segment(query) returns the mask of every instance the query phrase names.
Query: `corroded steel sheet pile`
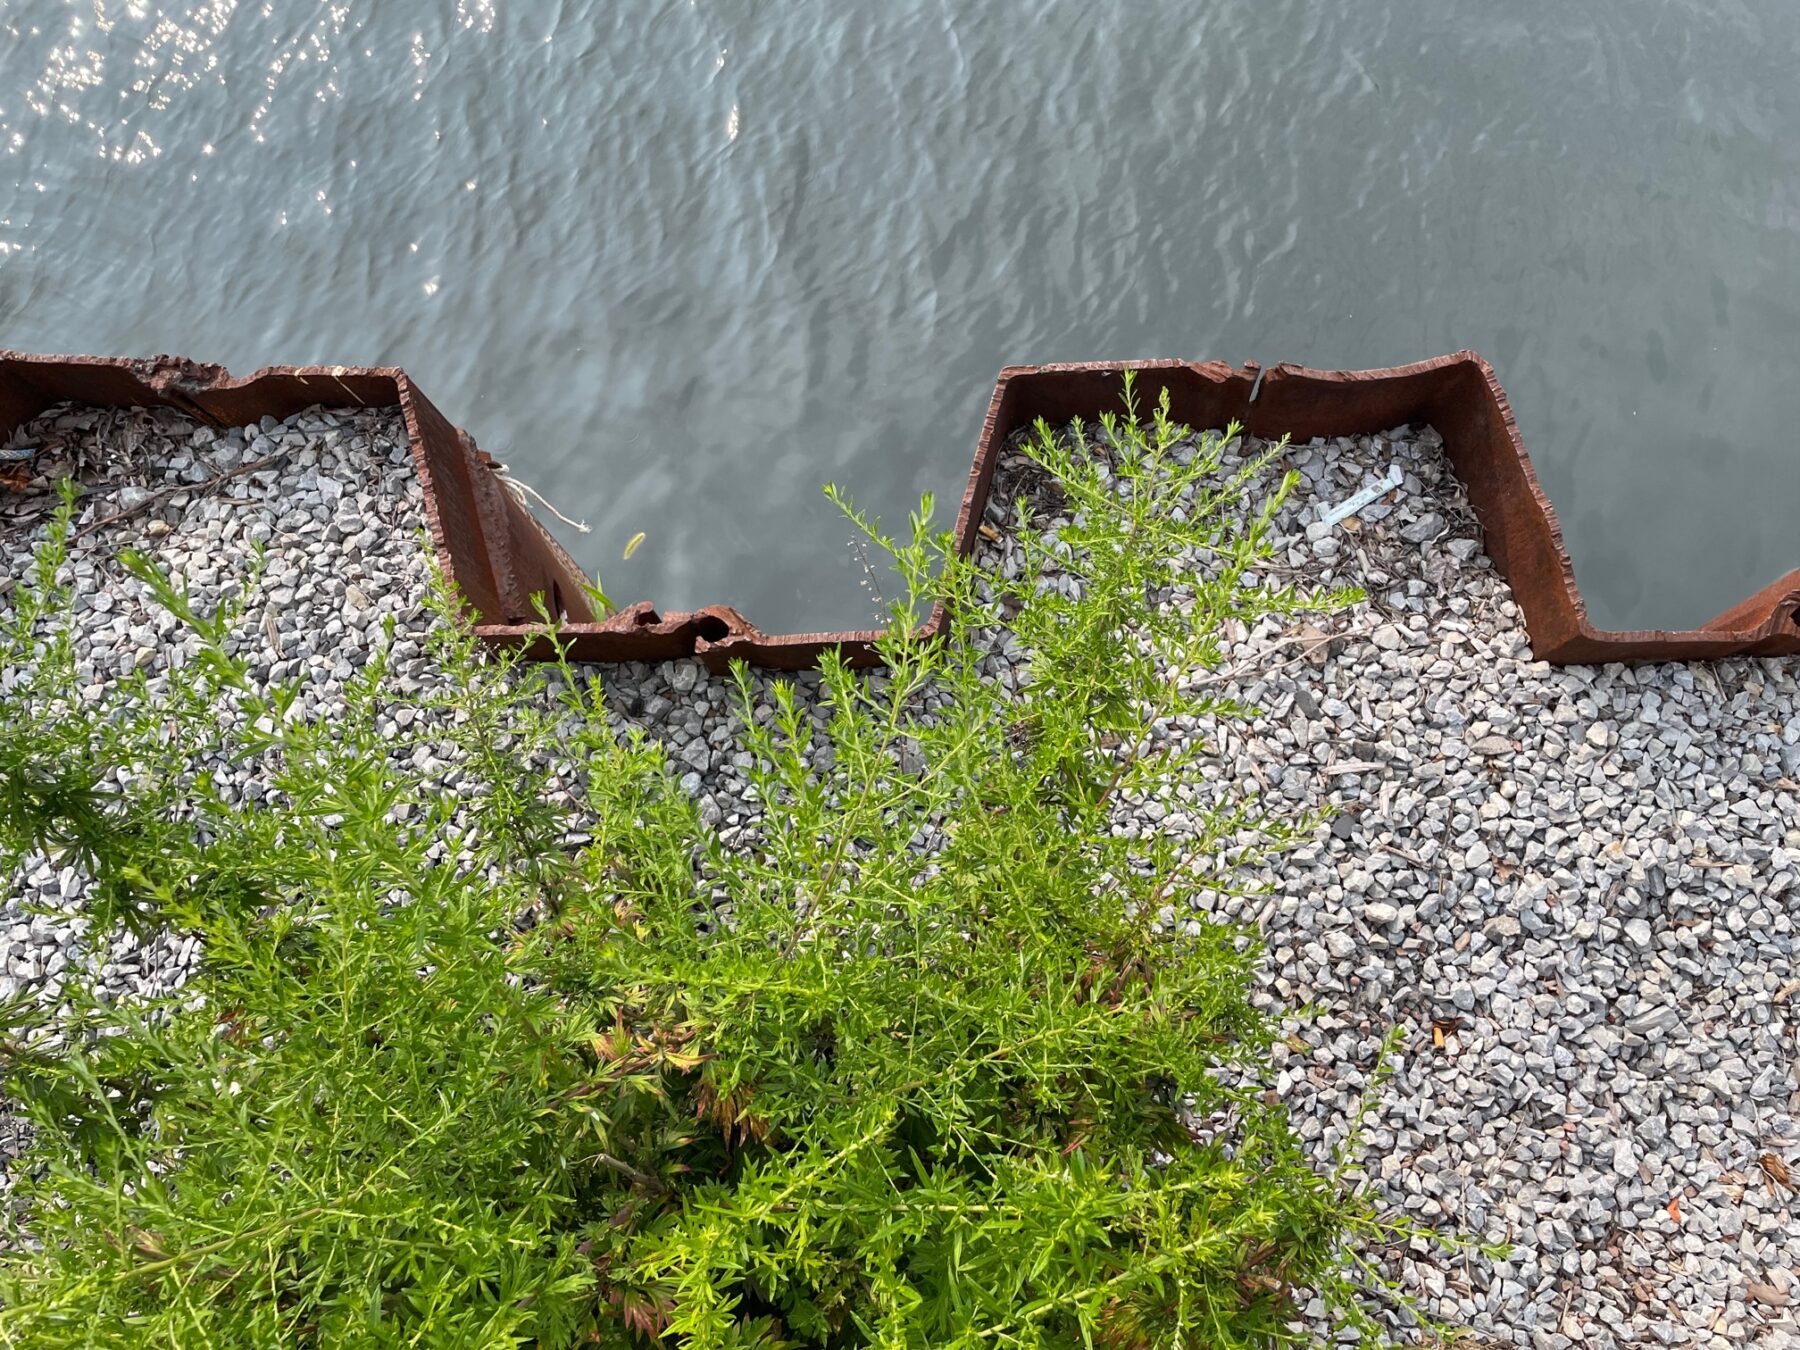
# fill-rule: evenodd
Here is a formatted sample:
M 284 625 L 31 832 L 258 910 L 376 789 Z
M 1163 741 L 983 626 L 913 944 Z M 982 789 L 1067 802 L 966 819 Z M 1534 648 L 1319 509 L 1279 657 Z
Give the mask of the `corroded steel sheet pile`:
M 253 424 L 268 415 L 281 420 L 316 404 L 330 408 L 399 407 L 408 432 L 414 466 L 422 483 L 428 527 L 440 566 L 487 627 L 497 621 L 520 622 L 534 613 L 530 597 L 541 594 L 572 621 L 592 621 L 582 572 L 531 515 L 503 489 L 487 457 L 464 432 L 450 424 L 398 368 L 273 367 L 236 379 L 222 367 L 166 356 L 143 359 L 38 356 L 0 350 L 0 438 L 58 402 L 110 407 L 165 406 L 180 409 L 204 424 L 220 428 Z
M 1487 549 L 1522 608 L 1535 655 L 1556 663 L 1704 659 L 1740 654 L 1800 655 L 1800 568 L 1697 629 L 1685 631 L 1603 631 L 1589 623 L 1555 514 L 1534 473 L 1505 396 L 1486 361 L 1465 352 L 1403 367 L 1353 372 L 1165 361 L 1012 367 L 1001 373 L 983 425 L 953 535 L 960 550 L 973 548 L 1000 449 L 1012 434 L 1042 418 L 1056 425 L 1118 408 L 1123 370 L 1138 371 L 1140 395 L 1153 402 L 1166 388 L 1175 418 L 1201 428 L 1237 421 L 1258 436 L 1330 437 L 1374 433 L 1407 423 L 1435 425 L 1484 529 Z M 854 665 L 874 664 L 876 631 L 767 635 L 726 605 L 667 615 L 642 602 L 600 619 L 589 604 L 582 571 L 528 511 L 504 489 L 489 457 L 445 418 L 398 368 L 276 367 L 237 380 L 222 368 L 166 356 L 144 360 L 0 354 L 0 436 L 62 400 L 104 406 L 174 406 L 213 426 L 246 425 L 268 414 L 281 419 L 308 407 L 398 406 L 404 415 L 438 563 L 474 611 L 481 638 L 547 655 L 532 598 L 539 595 L 560 618 L 575 659 L 593 661 L 658 660 L 693 655 L 718 671 L 736 657 L 764 667 L 792 670 L 814 666 L 823 650 L 837 646 Z M 944 616 L 935 612 L 925 631 L 941 632 Z
M 1284 363 L 1271 369 L 1177 362 L 1105 363 L 1008 368 L 1000 374 L 976 460 L 980 466 L 1011 433 L 1041 417 L 1055 424 L 1117 408 L 1124 369 L 1138 371 L 1139 397 L 1151 404 L 1167 389 L 1174 418 L 1197 427 L 1217 427 L 1236 420 L 1255 436 L 1304 438 L 1370 434 L 1405 424 L 1432 424 L 1441 435 L 1451 467 L 1466 486 L 1489 554 L 1522 609 L 1535 657 L 1557 664 L 1707 659 L 1736 655 L 1800 655 L 1800 568 L 1789 573 L 1696 630 L 1607 631 L 1592 625 L 1579 592 L 1555 513 L 1535 474 L 1505 395 L 1487 361 L 1470 351 L 1405 366 L 1367 371 L 1319 371 Z

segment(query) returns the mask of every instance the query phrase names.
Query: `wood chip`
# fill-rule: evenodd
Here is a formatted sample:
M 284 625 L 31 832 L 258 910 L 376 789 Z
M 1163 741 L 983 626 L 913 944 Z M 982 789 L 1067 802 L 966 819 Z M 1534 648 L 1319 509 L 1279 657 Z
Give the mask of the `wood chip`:
M 1758 1163 L 1764 1174 L 1771 1184 L 1791 1192 L 1795 1186 L 1785 1162 L 1777 1154 L 1765 1153 L 1759 1156 Z

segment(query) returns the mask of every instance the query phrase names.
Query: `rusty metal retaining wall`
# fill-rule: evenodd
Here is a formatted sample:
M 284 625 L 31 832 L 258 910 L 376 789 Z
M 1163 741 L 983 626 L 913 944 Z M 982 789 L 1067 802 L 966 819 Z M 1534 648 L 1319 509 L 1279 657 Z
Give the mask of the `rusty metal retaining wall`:
M 1012 367 L 1001 372 L 981 432 L 954 532 L 959 549 L 973 548 L 1000 447 L 1013 432 L 1037 420 L 1093 419 L 1118 405 L 1122 371 L 1137 370 L 1142 395 L 1153 400 L 1167 389 L 1175 418 L 1202 428 L 1238 421 L 1257 436 L 1336 436 L 1377 432 L 1405 423 L 1430 423 L 1440 431 L 1451 466 L 1467 486 L 1489 553 L 1520 604 L 1536 656 L 1557 663 L 1704 659 L 1739 654 L 1800 655 L 1800 568 L 1696 630 L 1680 631 L 1599 631 L 1588 621 L 1554 511 L 1537 481 L 1505 396 L 1487 362 L 1464 352 L 1402 367 L 1353 372 L 1164 361 Z M 875 631 L 766 635 L 728 606 L 665 615 L 641 603 L 599 621 L 586 599 L 584 574 L 541 525 L 502 488 L 486 454 L 444 418 L 398 368 L 275 367 L 235 380 L 223 368 L 166 356 L 145 360 L 36 356 L 0 351 L 0 435 L 60 400 L 112 406 L 173 405 L 214 426 L 244 425 L 267 415 L 285 417 L 308 406 L 398 406 L 404 415 L 438 562 L 477 614 L 477 633 L 489 642 L 544 650 L 531 599 L 540 594 L 561 617 L 576 660 L 658 660 L 693 655 L 718 671 L 734 658 L 786 671 L 812 666 L 825 648 L 838 647 L 854 665 L 875 663 Z M 935 612 L 925 631 L 941 632 L 943 616 Z
M 1238 420 L 1254 435 L 1305 438 L 1373 433 L 1406 423 L 1430 423 L 1441 433 L 1450 465 L 1466 486 L 1485 535 L 1486 550 L 1515 593 L 1537 658 L 1559 664 L 1703 659 L 1737 655 L 1800 655 L 1800 568 L 1695 630 L 1606 631 L 1590 624 L 1556 517 L 1532 467 L 1505 395 L 1487 361 L 1468 351 L 1405 366 L 1368 371 L 1330 372 L 1283 364 L 1265 371 L 1253 402 L 1258 367 L 1174 362 L 1129 363 L 1139 374 L 1140 397 L 1153 401 L 1166 388 L 1175 419 L 1203 428 Z M 1123 363 L 1013 367 L 1002 372 L 991 403 L 977 462 L 991 455 L 1008 434 L 1041 416 L 1054 424 L 1117 407 Z
M 63 400 L 99 406 L 171 406 L 215 427 L 248 425 L 267 415 L 282 419 L 315 404 L 332 408 L 399 407 L 406 424 L 415 468 L 423 486 L 428 528 L 441 566 L 486 625 L 498 619 L 519 622 L 533 614 L 530 596 L 544 594 L 574 621 L 592 621 L 583 574 L 532 516 L 502 489 L 486 455 L 428 401 L 401 369 L 393 368 L 273 367 L 236 379 L 223 368 L 166 356 L 142 360 L 82 357 L 49 357 L 0 350 L 0 437 Z

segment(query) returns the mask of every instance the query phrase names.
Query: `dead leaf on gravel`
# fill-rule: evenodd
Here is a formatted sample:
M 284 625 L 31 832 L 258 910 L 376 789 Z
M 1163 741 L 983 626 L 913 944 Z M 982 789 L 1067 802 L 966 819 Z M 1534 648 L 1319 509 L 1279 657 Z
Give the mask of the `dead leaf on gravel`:
M 1781 1158 L 1771 1152 L 1759 1155 L 1758 1163 L 1765 1176 L 1772 1185 L 1793 1192 L 1795 1186 L 1787 1166 Z
M 1332 635 L 1312 623 L 1303 623 L 1294 633 L 1303 656 L 1308 662 L 1316 667 L 1323 667 L 1331 654 Z

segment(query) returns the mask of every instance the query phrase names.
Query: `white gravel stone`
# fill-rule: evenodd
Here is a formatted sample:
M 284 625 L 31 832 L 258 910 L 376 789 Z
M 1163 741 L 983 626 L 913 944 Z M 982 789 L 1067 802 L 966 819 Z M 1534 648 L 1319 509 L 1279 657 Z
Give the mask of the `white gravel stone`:
M 1289 447 L 1302 484 L 1277 517 L 1272 582 L 1362 587 L 1370 599 L 1318 625 L 1334 638 L 1323 661 L 1295 661 L 1282 624 L 1231 636 L 1221 664 L 1246 673 L 1220 691 L 1266 711 L 1249 723 L 1173 727 L 1218 749 L 1190 796 L 1197 805 L 1258 776 L 1278 786 L 1283 809 L 1336 808 L 1339 822 L 1262 874 L 1271 893 L 1202 907 L 1258 925 L 1268 948 L 1262 996 L 1308 1052 L 1285 1055 L 1277 1084 L 1303 1137 L 1325 1157 L 1344 1140 L 1389 1027 L 1409 1032 L 1369 1128 L 1365 1164 L 1379 1200 L 1421 1222 L 1512 1245 L 1504 1262 L 1410 1245 L 1386 1259 L 1390 1274 L 1434 1315 L 1470 1329 L 1481 1346 L 1800 1345 L 1784 1292 L 1800 1267 L 1800 1233 L 1789 1191 L 1768 1179 L 1765 1155 L 1800 1169 L 1800 1062 L 1795 1050 L 1800 853 L 1800 693 L 1794 661 L 1744 660 L 1689 666 L 1554 668 L 1533 660 L 1517 607 L 1480 549 L 1478 527 L 1429 427 Z M 1307 524 L 1393 463 L 1408 475 L 1385 516 L 1364 510 L 1360 530 L 1323 532 Z M 1397 1343 L 1411 1343 L 1404 1319 L 1392 1321 Z
M 1743 660 L 1704 666 L 1554 668 L 1533 660 L 1517 607 L 1481 550 L 1479 528 L 1430 428 L 1399 428 L 1384 435 L 1295 444 L 1286 453 L 1302 484 L 1277 515 L 1269 581 L 1362 588 L 1369 599 L 1324 620 L 1297 660 L 1298 621 L 1227 634 L 1222 668 L 1243 672 L 1219 690 L 1263 711 L 1248 722 L 1173 724 L 1170 739 L 1201 738 L 1212 752 L 1200 774 L 1166 801 L 1122 806 L 1120 827 L 1180 837 L 1211 802 L 1260 780 L 1281 812 L 1334 809 L 1336 820 L 1260 873 L 1267 895 L 1176 897 L 1163 926 L 1183 929 L 1210 914 L 1254 924 L 1267 947 L 1259 1000 L 1286 1020 L 1274 1083 L 1323 1168 L 1346 1137 L 1389 1029 L 1409 1033 L 1369 1122 L 1361 1159 L 1377 1201 L 1422 1223 L 1511 1245 L 1505 1260 L 1408 1244 L 1382 1256 L 1390 1275 L 1437 1317 L 1472 1329 L 1476 1344 L 1563 1347 L 1800 1345 L 1794 1308 L 1800 1229 L 1778 1169 L 1799 1165 L 1800 695 L 1794 662 Z M 236 581 L 253 541 L 269 544 L 269 568 L 250 614 L 265 636 L 257 677 L 316 672 L 308 706 L 328 709 L 389 616 L 398 627 L 394 677 L 403 690 L 430 682 L 419 496 L 397 417 L 316 413 L 215 433 L 171 414 L 70 409 L 49 416 L 93 490 L 84 518 L 110 514 L 139 492 L 293 446 L 287 462 L 181 506 L 161 502 L 77 547 L 84 686 L 175 657 L 180 643 L 109 559 L 130 542 L 189 578 L 202 602 Z M 755 822 L 727 683 L 690 661 L 602 669 L 612 714 L 662 742 L 706 826 L 735 841 Z M 84 951 L 84 926 L 34 921 L 29 904 L 66 891 L 62 871 L 44 863 L 15 878 L 0 907 L 0 997 L 19 989 L 51 997 Z M 120 995 L 173 985 L 195 956 L 190 943 L 110 950 L 104 987 Z M 1396 465 L 1404 485 L 1344 525 L 1319 528 L 1318 515 Z M 1018 574 L 1009 500 L 986 508 L 1000 539 L 980 554 L 997 578 Z M 1012 688 L 1026 656 L 996 633 L 986 669 Z M 14 544 L 36 527 L 24 500 L 0 494 L 0 528 Z M 0 1164 L 22 1136 L 0 1110 Z M 0 585 L 24 575 L 24 551 L 10 547 Z M 816 713 L 816 676 L 800 676 L 800 701 Z M 117 446 L 139 445 L 121 478 Z

